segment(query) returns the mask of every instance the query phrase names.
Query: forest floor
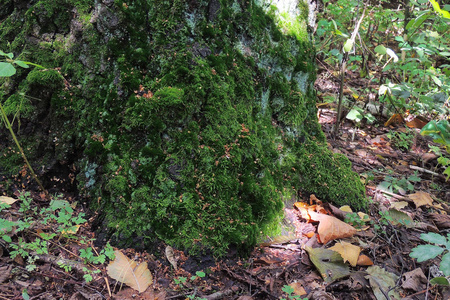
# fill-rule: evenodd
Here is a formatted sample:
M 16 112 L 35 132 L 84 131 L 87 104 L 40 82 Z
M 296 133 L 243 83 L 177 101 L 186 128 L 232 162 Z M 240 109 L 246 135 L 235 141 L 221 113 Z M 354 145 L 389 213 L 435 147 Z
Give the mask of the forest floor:
M 345 155 L 352 161 L 353 168 L 365 181 L 367 196 L 371 199 L 367 218 L 362 221 L 356 213 L 345 212 L 322 202 L 313 196 L 285 208 L 286 218 L 294 230 L 286 236 L 276 237 L 256 247 L 249 257 L 239 258 L 234 250 L 224 259 L 217 261 L 210 255 L 194 257 L 161 244 L 157 254 L 129 249 L 119 249 L 125 256 L 138 263 L 146 262 L 151 275 L 148 288 L 142 293 L 111 278 L 107 261 L 85 266 L 86 253 L 81 257 L 82 250 L 89 246 L 96 252 L 101 251 L 91 244 L 81 244 L 79 240 L 88 240 L 94 237 L 89 221 L 79 225 L 73 234 L 84 239 L 69 239 L 52 244 L 48 253 L 37 254 L 30 269 L 30 262 L 19 254 L 12 260 L 3 240 L 0 249 L 0 299 L 161 299 L 310 299 L 450 299 L 449 289 L 442 286 L 429 284 L 429 279 L 441 275 L 439 270 L 440 256 L 420 263 L 409 255 L 414 247 L 424 243 L 419 236 L 426 232 L 447 233 L 450 227 L 450 188 L 437 164 L 437 156 L 431 153 L 428 145 L 434 143 L 419 134 L 419 129 L 396 123 L 384 125 L 389 116 L 380 116 L 376 126 L 362 122 L 344 121 L 337 136 L 333 136 L 332 127 L 336 120 L 336 105 L 331 103 L 318 104 L 318 117 L 324 131 L 327 135 L 330 149 Z M 333 222 L 332 228 L 324 229 L 327 220 L 314 218 L 313 214 L 322 214 L 349 222 L 360 229 L 338 243 L 347 262 L 327 251 L 317 250 L 331 246 L 344 230 Z M 325 70 L 320 70 L 316 86 L 321 100 L 326 93 L 336 95 L 339 89 L 338 80 Z M 38 229 L 21 232 L 20 239 L 31 241 L 36 240 L 35 235 L 42 233 Z M 1 213 L 12 218 L 21 214 L 19 205 L 15 204 Z M 356 89 L 366 85 L 350 73 L 347 85 Z M 317 232 L 321 233 L 321 239 L 326 229 L 332 236 L 324 246 L 317 237 Z M 92 281 L 87 282 L 84 267 L 99 271 L 91 272 Z M 42 204 L 42 196 L 34 194 L 32 206 Z M 357 254 L 350 254 L 355 248 L 348 245 L 358 246 Z M 176 259 L 176 268 L 167 260 Z M 173 254 L 166 255 L 168 250 L 173 250 Z

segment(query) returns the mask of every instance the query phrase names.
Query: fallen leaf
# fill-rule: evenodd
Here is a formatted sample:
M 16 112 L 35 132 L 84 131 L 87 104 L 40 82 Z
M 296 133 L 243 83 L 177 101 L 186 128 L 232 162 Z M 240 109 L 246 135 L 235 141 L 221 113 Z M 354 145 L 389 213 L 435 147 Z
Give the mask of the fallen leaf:
M 115 254 L 115 258 L 107 267 L 107 272 L 110 277 L 114 279 L 127 285 L 136 290 L 140 293 L 144 292 L 153 281 L 152 275 L 147 267 L 147 262 L 144 262 L 138 265 L 135 261 L 131 260 L 127 257 L 120 251 L 116 249 Z
M 346 205 L 342 206 L 339 208 L 339 209 L 343 211 L 351 213 L 353 212 L 350 206 Z
M 390 210 L 386 211 L 388 217 L 390 217 L 390 220 L 389 220 L 392 225 L 399 225 L 399 224 L 403 225 L 408 228 L 412 228 L 414 226 L 414 222 L 412 218 L 407 214 L 403 212 L 396 209 L 388 209 Z
M 357 263 L 361 249 L 360 247 L 353 245 L 350 243 L 342 241 L 338 242 L 334 245 L 335 246 L 328 248 L 339 253 L 345 262 L 349 262 L 351 266 L 356 267 Z
M 415 128 L 422 129 L 429 121 L 424 118 L 425 117 L 417 116 L 412 120 L 408 122 L 406 122 L 406 125 L 411 128 Z
M 424 205 L 428 205 L 431 206 L 433 201 L 433 200 L 429 194 L 425 192 L 421 191 L 416 192 L 416 193 L 408 195 L 408 199 L 409 198 L 413 201 L 417 208 Z
M 404 123 L 404 120 L 401 114 L 393 114 L 389 119 L 387 122 L 385 122 L 384 126 L 387 127 L 391 125 L 400 124 Z
M 319 221 L 318 232 L 321 243 L 325 244 L 331 240 L 353 236 L 356 232 L 356 229 L 350 225 L 332 216 L 321 214 L 315 212 L 309 211 L 309 214 L 312 220 Z
M 426 285 L 428 281 L 422 270 L 423 269 L 417 268 L 409 272 L 404 273 L 402 276 L 402 285 L 401 285 L 403 289 L 414 290 L 412 291 L 417 292 L 425 289 Z
M 165 250 L 165 254 L 167 259 L 172 266 L 173 266 L 176 271 L 177 269 L 177 262 L 174 256 L 174 252 L 172 247 L 171 246 L 167 246 Z
M 360 266 L 369 266 L 373 265 L 373 261 L 367 256 L 363 254 L 361 254 L 358 258 L 357 265 Z
M 450 216 L 448 215 L 438 214 L 434 213 L 429 215 L 438 228 L 442 230 L 442 229 L 446 229 L 450 228 Z
M 383 269 L 378 266 L 369 266 L 366 271 L 370 275 L 364 277 L 369 280 L 372 289 L 377 300 L 386 300 L 386 297 L 383 292 L 387 292 L 390 299 L 400 299 L 399 293 L 395 290 L 397 279 L 398 281 L 398 276 Z
M 75 225 L 71 227 L 66 230 L 62 230 L 61 233 L 64 234 L 76 234 L 81 226 L 82 225 Z
M 317 269 L 324 280 L 324 281 L 328 283 L 340 278 L 344 277 L 350 274 L 349 267 L 344 263 L 342 258 L 339 253 L 329 249 L 313 248 L 306 246 L 305 249 L 308 253 L 311 261 Z
M 307 293 L 300 282 L 294 282 L 288 285 L 294 289 L 294 294 L 300 296 L 306 295 Z
M 12 266 L 5 265 L 5 266 L 0 267 L 0 284 L 4 282 L 8 279 L 12 269 Z
M 397 202 L 393 202 L 390 204 L 392 208 L 394 208 L 398 210 L 400 210 L 408 206 L 408 202 L 404 201 L 401 201 Z
M 242 295 L 244 296 L 240 296 L 237 300 L 253 300 L 254 298 L 250 296 L 246 295 Z
M 10 197 L 4 196 L 0 196 L 0 203 L 5 203 L 9 205 L 11 205 L 19 199 L 15 199 Z

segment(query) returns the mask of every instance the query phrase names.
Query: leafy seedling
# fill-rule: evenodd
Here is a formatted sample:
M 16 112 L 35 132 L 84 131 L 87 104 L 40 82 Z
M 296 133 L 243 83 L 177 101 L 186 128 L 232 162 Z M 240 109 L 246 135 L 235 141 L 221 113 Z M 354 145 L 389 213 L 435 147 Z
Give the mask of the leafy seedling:
M 421 234 L 420 238 L 424 241 L 430 243 L 426 245 L 420 245 L 412 249 L 412 251 L 409 256 L 417 259 L 417 262 L 423 262 L 428 260 L 433 259 L 445 252 L 446 253 L 442 256 L 439 269 L 443 272 L 444 276 L 450 276 L 450 234 L 447 234 L 447 237 L 439 234 L 430 232 L 431 233 Z M 430 282 L 432 283 L 449 285 L 448 280 L 444 277 L 436 277 Z

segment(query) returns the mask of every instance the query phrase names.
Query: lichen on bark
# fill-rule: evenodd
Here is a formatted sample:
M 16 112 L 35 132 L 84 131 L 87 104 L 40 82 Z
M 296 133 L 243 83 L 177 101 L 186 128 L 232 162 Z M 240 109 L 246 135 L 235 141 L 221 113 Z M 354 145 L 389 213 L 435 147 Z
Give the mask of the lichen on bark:
M 291 0 L 288 7 L 276 7 L 278 1 L 205 0 L 201 1 L 155 1 L 147 0 L 121 1 L 41 0 L 37 1 L 7 1 L 0 9 L 0 49 L 12 51 L 22 59 L 45 65 L 49 70 L 28 73 L 25 69 L 13 79 L 1 82 L 5 88 L 0 101 L 14 104 L 23 90 L 44 101 L 40 104 L 29 99 L 24 100 L 36 111 L 27 114 L 23 121 L 34 126 L 23 137 L 42 176 L 47 177 L 59 166 L 68 165 L 67 175 L 76 176 L 77 190 L 90 200 L 90 209 L 98 212 L 107 230 L 106 238 L 113 236 L 119 244 L 137 246 L 135 237 L 140 236 L 140 246 L 147 247 L 157 238 L 193 250 L 212 248 L 216 254 L 223 254 L 230 244 L 253 246 L 262 235 L 273 229 L 281 216 L 284 200 L 294 197 L 300 189 L 339 204 L 349 204 L 358 209 L 365 207 L 364 189 L 346 158 L 330 152 L 316 117 L 315 94 L 312 85 L 315 78 L 314 50 L 308 35 L 304 0 Z M 6 145 L 0 144 L 2 153 L 0 173 L 17 172 L 9 166 L 17 165 Z M 22 27 L 14 22 L 23 17 Z

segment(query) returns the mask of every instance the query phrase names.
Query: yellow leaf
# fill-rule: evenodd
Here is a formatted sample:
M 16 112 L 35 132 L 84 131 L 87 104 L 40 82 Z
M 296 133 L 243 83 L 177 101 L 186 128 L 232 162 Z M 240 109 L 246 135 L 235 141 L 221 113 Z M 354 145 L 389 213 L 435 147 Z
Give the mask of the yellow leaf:
M 343 211 L 351 213 L 353 212 L 350 206 L 346 205 L 343 206 L 339 208 L 339 209 Z
M 421 191 L 416 192 L 416 193 L 408 195 L 409 198 L 413 201 L 417 208 L 421 206 L 426 205 L 432 206 L 433 199 L 431 197 L 428 193 Z
M 61 233 L 64 234 L 76 234 L 81 225 L 76 225 L 66 230 L 62 230 Z
M 354 267 L 356 266 L 361 249 L 359 247 L 346 242 L 341 241 L 337 243 L 334 246 L 329 248 L 330 249 L 339 253 L 342 257 L 345 263 L 347 261 Z
M 19 199 L 15 199 L 10 197 L 4 196 L 0 196 L 0 203 L 5 203 L 9 205 L 11 205 Z
M 391 207 L 396 208 L 394 209 L 400 210 L 408 206 L 408 202 L 404 201 L 398 201 L 400 202 L 395 202 L 391 203 Z
M 136 290 L 140 293 L 144 292 L 153 281 L 152 275 L 147 267 L 147 263 L 145 262 L 137 266 L 137 263 L 127 257 L 120 251 L 116 250 L 115 253 L 115 260 L 110 263 L 107 268 L 107 272 L 110 277 L 118 281 L 127 285 Z

